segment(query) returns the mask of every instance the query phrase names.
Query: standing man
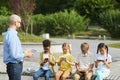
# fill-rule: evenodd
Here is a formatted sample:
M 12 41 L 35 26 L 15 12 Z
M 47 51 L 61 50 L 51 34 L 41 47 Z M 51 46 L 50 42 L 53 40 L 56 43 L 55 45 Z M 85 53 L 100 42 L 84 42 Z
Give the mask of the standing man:
M 4 50 L 3 54 L 4 56 L 4 60 L 3 60 L 4 62 L 7 66 L 7 71 L 9 79 L 10 80 L 21 80 L 21 75 L 23 66 L 22 62 L 23 63 L 24 56 L 25 57 L 30 57 L 28 58 L 32 57 L 32 55 L 31 51 L 25 51 L 25 53 L 23 53 L 20 40 L 19 39 L 17 35 L 17 31 L 16 31 L 19 27 L 20 29 L 21 23 L 21 18 L 17 15 L 14 14 L 10 16 L 9 19 L 9 27 L 4 37 Z

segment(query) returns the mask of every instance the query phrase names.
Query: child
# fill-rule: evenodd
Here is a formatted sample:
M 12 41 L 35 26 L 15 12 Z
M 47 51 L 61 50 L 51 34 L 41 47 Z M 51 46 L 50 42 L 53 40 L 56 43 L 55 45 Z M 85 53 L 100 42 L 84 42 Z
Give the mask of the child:
M 112 55 L 108 54 L 108 46 L 103 43 L 100 43 L 98 46 L 97 53 L 95 57 L 95 63 L 96 71 L 95 71 L 97 76 L 96 79 L 97 80 L 102 80 L 110 74 L 110 68 L 112 60 L 111 61 L 111 56 Z
M 60 76 L 62 80 L 66 80 L 66 79 L 70 74 L 72 70 L 71 64 L 75 61 L 72 60 L 74 60 L 72 55 L 70 53 L 70 47 L 68 43 L 65 43 L 62 45 L 63 53 L 60 54 L 57 59 L 56 62 L 57 63 L 59 67 L 58 71 L 57 71 L 55 76 L 55 80 L 60 80 Z
M 83 80 L 91 80 L 91 78 L 93 71 L 94 61 L 93 57 L 94 59 L 93 54 L 92 55 L 89 51 L 89 44 L 84 42 L 84 43 L 81 44 L 81 52 L 78 56 L 76 65 L 75 65 L 77 70 L 76 71 L 75 75 L 74 76 L 74 80 L 80 80 L 81 76 L 82 77 L 86 78 Z
M 50 41 L 48 40 L 44 40 L 43 43 L 44 53 L 43 51 L 40 55 L 40 62 L 41 68 L 34 74 L 33 78 L 34 80 L 38 80 L 38 79 L 41 75 L 45 75 L 45 80 L 49 80 L 50 75 L 54 72 L 54 71 L 53 67 L 55 63 L 55 59 L 53 53 L 50 52 Z

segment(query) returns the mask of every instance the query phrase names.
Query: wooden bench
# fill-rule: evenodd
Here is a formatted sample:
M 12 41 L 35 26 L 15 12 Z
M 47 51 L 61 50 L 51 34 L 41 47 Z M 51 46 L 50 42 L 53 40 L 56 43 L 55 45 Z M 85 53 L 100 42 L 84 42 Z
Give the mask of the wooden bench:
M 119 73 L 117 74 L 111 74 L 106 78 L 102 80 L 120 80 L 120 74 Z M 22 76 L 33 76 L 33 73 L 30 73 L 24 72 L 23 71 Z M 71 74 L 67 79 L 72 79 L 73 80 L 73 75 L 75 74 Z M 97 75 L 93 75 L 92 78 L 92 80 L 95 80 L 96 76 Z M 51 78 L 55 78 L 55 75 L 54 74 L 49 77 Z M 0 72 L 0 74 L 8 74 L 5 72 Z M 41 77 L 43 77 L 42 75 Z M 81 80 L 83 80 L 82 78 Z
M 29 73 L 23 72 L 22 75 L 27 76 L 33 76 L 33 73 Z M 72 79 L 73 80 L 74 73 L 72 73 L 72 75 L 71 73 L 69 77 L 66 78 L 68 79 Z M 91 80 L 95 80 L 96 76 L 97 75 L 93 75 L 91 78 Z M 51 78 L 55 78 L 55 74 L 53 74 L 49 77 Z M 82 76 L 80 80 L 84 80 Z M 44 75 L 43 75 L 39 77 L 44 77 Z
M 111 74 L 106 78 L 102 80 L 120 80 L 120 74 Z

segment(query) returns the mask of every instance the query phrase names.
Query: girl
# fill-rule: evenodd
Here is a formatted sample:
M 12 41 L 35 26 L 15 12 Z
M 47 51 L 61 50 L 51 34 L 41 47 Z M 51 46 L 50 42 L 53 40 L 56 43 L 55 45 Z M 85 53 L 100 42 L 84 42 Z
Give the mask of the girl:
M 70 53 L 70 47 L 68 43 L 65 43 L 62 45 L 63 53 L 60 54 L 57 59 L 56 62 L 57 63 L 59 67 L 58 71 L 57 71 L 55 76 L 55 80 L 59 80 L 61 76 L 62 80 L 66 80 L 66 79 L 70 74 L 70 73 L 72 70 L 71 64 L 74 62 L 73 59 L 73 57 Z
M 95 57 L 95 63 L 96 71 L 95 71 L 97 76 L 96 79 L 97 80 L 102 80 L 107 77 L 110 73 L 110 68 L 112 60 L 111 59 L 111 55 L 108 54 L 108 46 L 103 43 L 100 43 L 98 46 L 97 53 Z

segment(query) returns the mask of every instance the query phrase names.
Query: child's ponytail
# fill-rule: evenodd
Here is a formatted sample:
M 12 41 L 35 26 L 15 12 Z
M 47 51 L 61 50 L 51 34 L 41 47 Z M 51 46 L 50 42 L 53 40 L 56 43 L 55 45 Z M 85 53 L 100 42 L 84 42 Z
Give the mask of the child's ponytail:
M 99 45 L 98 43 L 97 51 L 97 55 L 99 53 L 99 49 L 105 47 L 106 49 L 107 55 L 108 53 L 108 46 L 104 43 L 100 43 Z

